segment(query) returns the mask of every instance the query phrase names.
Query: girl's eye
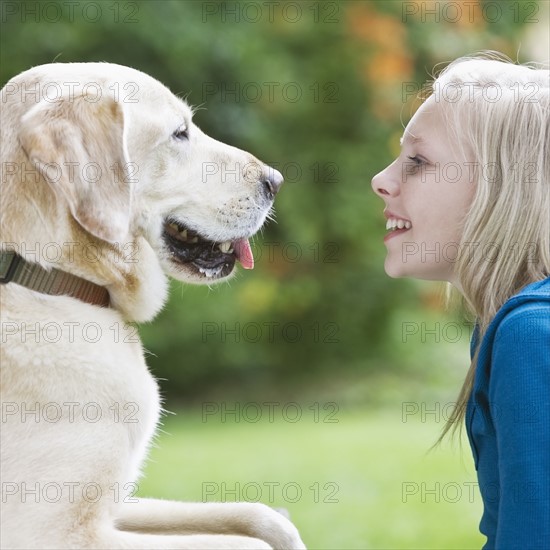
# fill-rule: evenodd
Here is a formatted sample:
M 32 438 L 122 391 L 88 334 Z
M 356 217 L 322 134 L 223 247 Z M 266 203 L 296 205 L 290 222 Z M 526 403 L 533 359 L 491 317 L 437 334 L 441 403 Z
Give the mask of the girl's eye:
M 182 126 L 175 131 L 172 136 L 177 140 L 179 141 L 183 141 L 189 139 L 188 130 L 186 127 Z

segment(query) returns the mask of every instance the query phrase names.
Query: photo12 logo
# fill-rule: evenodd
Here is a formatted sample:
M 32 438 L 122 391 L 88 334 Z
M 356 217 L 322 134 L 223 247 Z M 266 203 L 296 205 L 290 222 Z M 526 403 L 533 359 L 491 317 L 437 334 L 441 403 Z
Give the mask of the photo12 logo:
M 107 487 L 103 486 L 96 482 L 65 481 L 61 483 L 52 481 L 48 482 L 37 482 L 33 483 L 9 481 L 2 481 L 1 486 L 1 500 L 3 504 L 15 501 L 23 503 L 31 502 L 52 504 L 64 501 L 69 503 L 82 502 L 95 504 L 104 498 L 115 503 L 137 503 L 138 499 L 134 497 L 138 489 L 137 483 L 130 482 L 126 483 L 121 487 L 119 483 L 115 483 Z
M 232 323 L 202 322 L 202 343 L 217 341 L 223 343 L 238 343 L 242 342 L 251 343 L 265 342 L 270 343 L 278 343 L 282 342 L 292 344 L 304 341 L 308 341 L 313 343 L 336 344 L 340 342 L 338 335 L 339 328 L 338 324 L 329 322 L 324 324 L 314 323 L 304 328 L 301 324 L 294 322 L 281 323 L 273 321 L 260 323 L 251 321 L 243 324 L 238 322 Z
M 31 423 L 46 423 L 50 424 L 83 422 L 94 424 L 105 420 L 112 423 L 134 424 L 139 422 L 139 405 L 134 402 L 115 402 L 102 405 L 96 402 L 58 402 L 52 401 L 45 403 L 34 402 L 32 403 L 3 401 L 1 405 L 1 424 L 14 423 L 20 424 Z
M 267 164 L 281 173 L 286 184 L 295 183 L 334 184 L 340 182 L 340 166 L 335 162 L 326 160 L 305 165 L 295 161 L 289 161 L 282 163 L 271 159 Z M 263 175 L 264 165 L 253 161 L 243 164 L 236 163 L 229 165 L 224 162 L 207 161 L 202 163 L 201 179 L 204 184 L 210 181 L 217 181 L 221 178 L 222 183 L 255 183 Z
M 340 23 L 340 2 L 324 2 L 266 1 L 247 2 L 243 1 L 225 1 L 223 2 L 202 2 L 202 22 L 206 23 L 214 21 L 225 23 L 274 23 L 281 22 L 293 24 L 306 20 L 316 23 Z
M 293 503 L 308 500 L 313 503 L 337 503 L 340 501 L 336 497 L 340 489 L 339 485 L 334 482 L 316 482 L 307 487 L 297 482 L 292 481 L 284 483 L 277 481 L 254 482 L 243 483 L 237 482 L 233 483 L 221 482 L 202 482 L 202 502 L 263 502 L 271 504 L 278 502 Z
M 280 101 L 288 103 L 296 103 L 303 100 L 314 103 L 339 103 L 339 84 L 333 81 L 321 83 L 316 81 L 308 85 L 294 81 L 284 82 L 270 81 L 260 82 L 250 81 L 242 83 L 237 81 L 233 82 L 203 82 L 201 102 L 205 102 L 212 98 L 216 99 L 221 103 L 229 102 L 234 103 L 256 103 L 261 101 L 265 103 L 275 103 Z
M 283 422 L 294 424 L 301 421 L 311 421 L 315 423 L 340 423 L 336 416 L 339 410 L 337 402 L 328 402 L 323 404 L 316 402 L 309 405 L 302 405 L 296 402 L 288 402 L 284 403 L 278 402 L 248 402 L 244 403 L 236 402 L 203 402 L 202 407 L 202 422 L 218 422 L 225 423 L 229 421 L 233 423 L 256 423 L 262 420 L 270 423 Z
M 457 24 L 474 23 L 495 24 L 503 21 L 517 23 L 539 23 L 537 16 L 540 7 L 536 1 L 475 1 L 471 0 L 451 1 L 431 1 L 404 1 L 401 6 L 402 22 L 407 23 L 414 21 L 425 23 L 438 23 Z
M 138 15 L 140 8 L 139 3 L 134 1 L 121 1 L 117 0 L 94 2 L 72 0 L 59 2 L 47 1 L 0 1 L 0 19 L 1 23 L 14 22 L 24 23 L 29 22 L 51 24 L 66 21 L 70 23 L 79 22 L 92 23 L 107 22 L 133 24 L 140 22 Z

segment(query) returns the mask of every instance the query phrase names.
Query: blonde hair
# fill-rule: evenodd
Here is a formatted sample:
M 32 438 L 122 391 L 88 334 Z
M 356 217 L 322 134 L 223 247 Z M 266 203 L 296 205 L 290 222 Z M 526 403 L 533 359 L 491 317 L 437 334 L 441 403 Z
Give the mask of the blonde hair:
M 447 123 L 456 137 L 456 143 L 468 149 L 468 156 L 474 160 L 472 171 L 475 188 L 473 200 L 463 222 L 460 254 L 455 263 L 455 277 L 461 288 L 465 308 L 475 316 L 478 327 L 478 347 L 491 321 L 504 303 L 528 284 L 550 276 L 550 71 L 542 66 L 514 64 L 511 60 L 494 52 L 486 52 L 472 57 L 464 57 L 451 62 L 432 83 L 431 94 L 442 104 Z M 472 389 L 477 360 L 476 352 L 452 413 L 443 429 L 439 442 L 450 430 L 453 435 L 460 430 Z

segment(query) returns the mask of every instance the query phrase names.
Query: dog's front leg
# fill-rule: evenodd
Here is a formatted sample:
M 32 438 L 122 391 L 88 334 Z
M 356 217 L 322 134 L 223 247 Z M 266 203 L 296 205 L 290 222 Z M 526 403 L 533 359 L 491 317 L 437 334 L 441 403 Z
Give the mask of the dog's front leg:
M 187 534 L 210 533 L 242 535 L 263 540 L 275 549 L 306 549 L 297 530 L 291 522 L 281 514 L 266 505 L 255 503 L 187 503 L 155 499 L 135 499 L 138 501 L 121 504 L 117 511 L 116 524 L 119 529 L 128 531 L 153 534 Z

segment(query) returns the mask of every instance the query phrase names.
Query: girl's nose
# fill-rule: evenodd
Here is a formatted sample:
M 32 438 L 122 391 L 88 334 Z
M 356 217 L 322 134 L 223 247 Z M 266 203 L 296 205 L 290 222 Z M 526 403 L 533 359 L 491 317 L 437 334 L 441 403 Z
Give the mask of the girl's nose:
M 373 191 L 382 198 L 390 196 L 396 196 L 399 192 L 399 182 L 395 180 L 390 171 L 393 164 L 374 176 L 371 183 Z

